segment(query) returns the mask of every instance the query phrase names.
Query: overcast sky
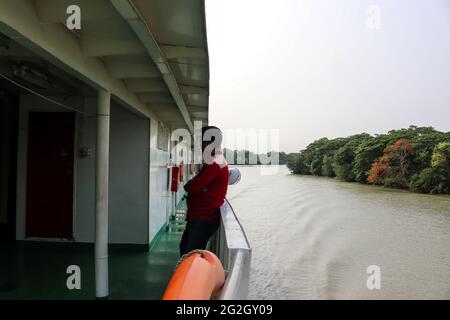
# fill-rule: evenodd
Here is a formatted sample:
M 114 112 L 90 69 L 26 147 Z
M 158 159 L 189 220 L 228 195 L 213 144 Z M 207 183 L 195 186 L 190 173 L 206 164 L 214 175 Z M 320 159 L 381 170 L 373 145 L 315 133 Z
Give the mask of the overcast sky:
M 225 129 L 280 129 L 280 151 L 296 152 L 314 140 L 324 136 L 331 137 L 346 136 L 360 132 L 381 133 L 415 124 L 421 126 L 433 126 L 439 130 L 450 131 L 450 0 L 271 0 L 206 0 L 206 8 L 211 79 L 210 84 L 210 123 Z M 367 11 L 370 5 L 376 5 L 380 10 L 380 24 L 376 18 L 376 11 Z

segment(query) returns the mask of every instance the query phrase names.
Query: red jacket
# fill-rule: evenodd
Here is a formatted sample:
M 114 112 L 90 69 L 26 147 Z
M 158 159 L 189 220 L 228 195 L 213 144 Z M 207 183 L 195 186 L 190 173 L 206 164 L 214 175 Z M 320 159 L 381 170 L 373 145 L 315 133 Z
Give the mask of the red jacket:
M 199 220 L 217 222 L 220 218 L 219 208 L 224 202 L 227 191 L 229 175 L 228 167 L 221 154 L 214 157 L 215 161 L 210 164 L 205 163 L 199 173 L 186 184 L 184 188 L 188 194 L 187 203 L 187 220 Z

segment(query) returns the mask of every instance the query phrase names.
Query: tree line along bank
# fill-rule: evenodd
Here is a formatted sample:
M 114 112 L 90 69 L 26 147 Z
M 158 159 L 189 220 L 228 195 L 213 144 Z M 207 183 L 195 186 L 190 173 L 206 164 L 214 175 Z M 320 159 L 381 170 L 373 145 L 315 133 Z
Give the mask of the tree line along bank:
M 409 126 L 411 127 L 398 130 L 392 130 L 385 134 L 372 135 L 365 133 L 358 134 L 343 138 L 330 139 L 322 138 L 313 142 L 298 154 L 288 160 L 287 165 L 291 172 L 295 174 L 335 177 L 344 181 L 365 183 L 390 187 L 406 189 L 416 192 L 436 194 L 450 194 L 450 132 L 440 132 L 431 127 L 425 127 Z

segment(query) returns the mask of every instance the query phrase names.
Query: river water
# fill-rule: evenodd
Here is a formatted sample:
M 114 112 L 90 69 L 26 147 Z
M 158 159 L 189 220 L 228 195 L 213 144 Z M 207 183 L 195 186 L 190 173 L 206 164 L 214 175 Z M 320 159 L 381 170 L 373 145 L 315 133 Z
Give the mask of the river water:
M 240 167 L 242 177 L 239 184 L 229 187 L 228 197 L 246 232 L 253 251 L 249 299 L 450 299 L 450 197 L 425 195 L 353 183 L 340 182 L 333 179 L 317 177 L 291 175 L 285 166 L 279 166 L 276 174 L 261 175 L 261 167 Z M 367 279 L 378 274 L 367 274 L 367 268 L 372 265 L 379 266 L 379 289 L 368 290 Z

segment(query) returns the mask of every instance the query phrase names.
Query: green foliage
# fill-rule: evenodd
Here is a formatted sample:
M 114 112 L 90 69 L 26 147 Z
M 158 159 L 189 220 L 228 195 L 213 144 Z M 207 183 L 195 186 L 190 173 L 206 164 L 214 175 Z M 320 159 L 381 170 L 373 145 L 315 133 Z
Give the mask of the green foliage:
M 409 188 L 413 191 L 431 193 L 450 193 L 450 132 L 445 133 L 437 131 L 431 127 L 425 127 L 409 126 L 411 127 L 397 130 L 391 130 L 387 134 L 371 135 L 365 133 L 344 138 L 329 139 L 323 138 L 314 141 L 298 154 L 288 160 L 288 168 L 294 173 L 298 174 L 334 177 L 346 181 L 356 181 L 362 183 L 367 183 L 371 170 L 375 169 L 384 174 L 380 179 L 372 177 L 373 183 L 378 181 L 386 187 Z
M 287 166 L 292 173 L 296 174 L 309 175 L 310 173 L 309 166 L 306 165 L 306 160 L 304 155 L 300 154 L 299 154 L 297 158 L 289 160 Z
M 333 160 L 332 166 L 337 178 L 344 181 L 353 181 L 354 179 L 352 164 L 354 157 L 354 153 L 351 147 L 346 145 L 337 150 L 334 155 Z
M 445 141 L 437 144 L 434 148 L 431 158 L 431 168 L 426 168 L 419 173 L 414 175 L 411 179 L 410 188 L 412 191 L 425 193 L 438 194 L 446 194 L 450 193 L 450 142 Z
M 386 187 L 395 188 L 408 188 L 408 183 L 407 179 L 403 176 L 399 175 L 394 175 L 384 178 L 384 183 L 382 184 Z
M 434 150 L 432 157 L 432 167 L 438 168 L 446 171 L 450 171 L 450 142 L 442 142 L 438 144 L 437 144 Z
M 446 194 L 450 193 L 450 187 L 438 170 L 435 168 L 426 168 L 421 172 L 412 176 L 410 184 L 410 190 L 415 192 L 435 194 Z
M 333 159 L 333 169 L 337 178 L 344 181 L 355 181 L 355 176 L 353 170 L 353 162 L 355 158 L 355 151 L 359 145 L 368 139 L 370 139 L 370 135 L 364 133 L 362 134 L 354 135 L 348 138 L 346 144 L 338 149 L 334 154 Z
M 435 131 L 427 131 L 425 132 L 421 131 L 411 140 L 416 150 L 416 154 L 411 164 L 411 169 L 416 172 L 419 172 L 428 167 L 430 167 L 431 160 L 434 149 L 436 145 L 445 140 L 445 135 L 439 132 Z
M 321 157 L 319 158 L 313 158 L 315 159 L 311 162 L 310 169 L 311 174 L 320 176 L 322 172 L 322 166 L 323 158 Z
M 355 155 L 353 163 L 353 173 L 356 181 L 363 183 L 365 183 L 369 174 L 369 171 L 373 162 L 382 155 L 384 149 L 388 142 L 388 137 L 385 135 L 378 136 L 367 139 L 358 146 L 355 150 Z
M 333 164 L 333 157 L 328 155 L 325 155 L 323 158 L 322 171 L 322 175 L 325 176 L 330 177 L 334 177 L 335 175 L 332 164 Z

